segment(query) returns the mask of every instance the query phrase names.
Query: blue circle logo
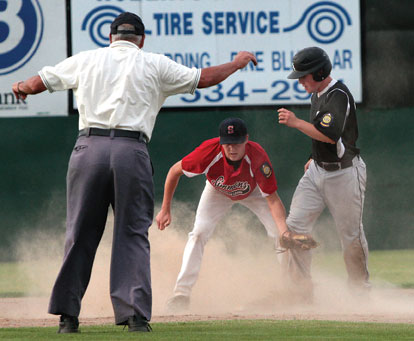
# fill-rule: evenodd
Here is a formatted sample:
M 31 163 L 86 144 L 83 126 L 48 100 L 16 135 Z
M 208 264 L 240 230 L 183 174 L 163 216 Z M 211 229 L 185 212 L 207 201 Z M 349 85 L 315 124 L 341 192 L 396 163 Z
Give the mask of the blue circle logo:
M 4 75 L 15 71 L 25 65 L 33 56 L 37 50 L 42 39 L 44 22 L 41 8 L 39 4 L 38 0 L 0 0 L 0 75 Z
M 298 22 L 291 26 L 283 29 L 284 32 L 288 32 L 294 30 L 307 20 L 307 30 L 312 39 L 321 44 L 329 44 L 334 42 L 342 36 L 346 26 L 352 24 L 350 16 L 343 7 L 333 2 L 327 1 L 321 1 L 308 7 Z
M 109 45 L 109 41 L 110 25 L 115 18 L 120 14 L 124 12 L 124 10 L 118 7 L 114 6 L 101 6 L 92 10 L 87 14 L 82 23 L 82 31 L 88 30 L 91 38 L 94 43 L 99 46 L 102 47 Z

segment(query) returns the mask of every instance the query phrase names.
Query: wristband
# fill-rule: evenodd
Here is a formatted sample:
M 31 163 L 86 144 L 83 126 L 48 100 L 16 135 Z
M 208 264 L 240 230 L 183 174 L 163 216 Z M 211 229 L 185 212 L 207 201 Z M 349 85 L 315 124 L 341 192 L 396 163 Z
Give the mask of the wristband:
M 20 90 L 19 85 L 22 83 L 24 83 L 24 81 L 19 81 L 17 84 L 17 89 L 18 93 L 23 95 L 27 95 L 28 94 Z

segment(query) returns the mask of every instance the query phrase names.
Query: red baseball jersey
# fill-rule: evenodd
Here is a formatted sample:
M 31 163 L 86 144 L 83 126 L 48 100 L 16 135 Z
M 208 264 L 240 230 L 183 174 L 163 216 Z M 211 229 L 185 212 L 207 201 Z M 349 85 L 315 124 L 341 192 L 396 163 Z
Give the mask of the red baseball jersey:
M 219 138 L 214 138 L 204 142 L 192 152 L 182 159 L 182 168 L 185 175 L 191 177 L 202 174 L 205 174 L 209 182 L 214 188 L 233 200 L 241 200 L 245 198 L 258 186 L 264 196 L 274 193 L 277 189 L 277 184 L 273 169 L 267 154 L 259 144 L 251 141 L 247 141 L 245 154 L 239 167 L 235 170 L 233 166 L 228 163 L 223 149 L 219 142 Z

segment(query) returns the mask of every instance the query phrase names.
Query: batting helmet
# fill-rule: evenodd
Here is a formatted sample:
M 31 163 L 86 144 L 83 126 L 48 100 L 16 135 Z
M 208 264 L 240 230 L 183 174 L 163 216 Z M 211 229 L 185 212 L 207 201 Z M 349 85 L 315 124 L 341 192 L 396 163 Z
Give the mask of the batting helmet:
M 288 79 L 297 79 L 302 77 L 308 74 L 312 74 L 314 80 L 319 82 L 323 80 L 328 77 L 332 69 L 332 65 L 328 56 L 325 51 L 320 48 L 316 47 L 310 47 L 301 50 L 294 55 L 292 65 L 293 71 L 289 74 Z

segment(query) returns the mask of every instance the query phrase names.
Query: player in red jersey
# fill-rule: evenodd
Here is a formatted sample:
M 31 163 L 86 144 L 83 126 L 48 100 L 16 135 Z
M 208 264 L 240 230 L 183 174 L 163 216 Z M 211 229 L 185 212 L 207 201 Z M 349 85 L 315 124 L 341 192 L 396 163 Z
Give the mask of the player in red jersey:
M 189 238 L 184 250 L 182 266 L 177 279 L 173 297 L 169 300 L 167 308 L 172 312 L 178 312 L 189 308 L 191 290 L 197 279 L 201 265 L 204 247 L 219 221 L 236 201 L 254 212 L 266 228 L 268 236 L 275 239 L 276 244 L 279 236 L 287 230 L 285 208 L 277 193 L 277 184 L 273 169 L 267 154 L 259 144 L 248 140 L 247 128 L 243 120 L 236 118 L 228 118 L 219 125 L 220 136 L 203 142 L 199 147 L 172 166 L 169 171 L 165 182 L 164 195 L 161 209 L 156 218 L 159 230 L 164 230 L 171 222 L 171 202 L 180 177 L 184 174 L 189 177 L 204 174 L 208 178 L 198 206 L 193 230 L 189 234 Z

